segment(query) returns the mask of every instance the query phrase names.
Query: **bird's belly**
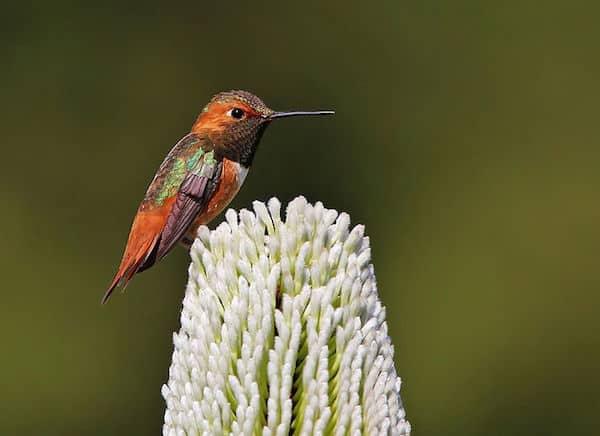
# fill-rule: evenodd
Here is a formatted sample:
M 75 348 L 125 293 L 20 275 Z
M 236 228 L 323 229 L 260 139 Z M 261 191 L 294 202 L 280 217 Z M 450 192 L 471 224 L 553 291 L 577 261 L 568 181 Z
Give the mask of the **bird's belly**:
M 208 223 L 218 215 L 228 205 L 238 192 L 245 179 L 248 169 L 237 163 L 224 158 L 222 173 L 220 182 L 215 192 L 204 211 L 200 213 L 188 230 L 186 237 L 191 240 L 195 239 L 198 227 Z

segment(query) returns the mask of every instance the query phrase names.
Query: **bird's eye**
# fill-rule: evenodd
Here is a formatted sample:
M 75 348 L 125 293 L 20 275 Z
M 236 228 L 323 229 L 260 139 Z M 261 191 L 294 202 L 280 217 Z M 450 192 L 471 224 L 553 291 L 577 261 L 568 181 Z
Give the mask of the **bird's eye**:
M 243 118 L 244 115 L 244 111 L 242 109 L 238 108 L 234 108 L 229 111 L 229 115 L 234 118 L 236 119 L 240 119 Z

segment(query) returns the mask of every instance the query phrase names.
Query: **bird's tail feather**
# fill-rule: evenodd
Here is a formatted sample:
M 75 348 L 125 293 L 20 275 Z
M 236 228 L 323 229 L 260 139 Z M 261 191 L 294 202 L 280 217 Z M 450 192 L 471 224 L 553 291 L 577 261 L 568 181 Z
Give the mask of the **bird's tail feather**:
M 151 256 L 154 251 L 157 244 L 158 238 L 154 238 L 149 240 L 139 248 L 133 256 L 126 252 L 119 269 L 105 293 L 100 303 L 105 304 L 115 289 L 120 286 L 124 290 L 135 274 L 149 267 L 151 265 L 146 265 L 146 262 Z

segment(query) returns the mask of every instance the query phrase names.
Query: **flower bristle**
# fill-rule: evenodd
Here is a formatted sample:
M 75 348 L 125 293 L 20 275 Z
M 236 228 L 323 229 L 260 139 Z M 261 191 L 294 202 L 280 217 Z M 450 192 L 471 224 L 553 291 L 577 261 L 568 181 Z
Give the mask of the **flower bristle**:
M 349 215 L 325 208 L 320 202 L 313 206 L 300 196 L 288 204 L 285 220 L 280 217 L 281 205 L 275 197 L 266 204 L 254 201 L 253 211 L 227 212 L 225 221 L 212 231 L 202 227 L 191 249 L 192 261 L 181 314 L 181 329 L 173 335 L 174 348 L 168 381 L 161 390 L 167 405 L 163 428 L 163 435 L 230 434 L 296 435 L 329 434 L 409 435 L 410 430 L 400 396 L 401 381 L 394 368 L 392 344 L 388 335 L 384 309 L 379 299 L 370 253 L 369 241 L 360 225 L 350 229 Z

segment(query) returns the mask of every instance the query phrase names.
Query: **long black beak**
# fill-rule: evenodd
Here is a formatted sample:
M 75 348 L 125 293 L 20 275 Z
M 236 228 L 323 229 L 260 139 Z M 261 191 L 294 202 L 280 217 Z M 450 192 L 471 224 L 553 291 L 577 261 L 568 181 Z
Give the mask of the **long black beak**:
M 298 116 L 328 115 L 332 115 L 336 112 L 329 110 L 324 110 L 320 111 L 299 111 L 279 112 L 275 112 L 265 117 L 266 118 L 271 120 L 272 119 L 287 117 Z

